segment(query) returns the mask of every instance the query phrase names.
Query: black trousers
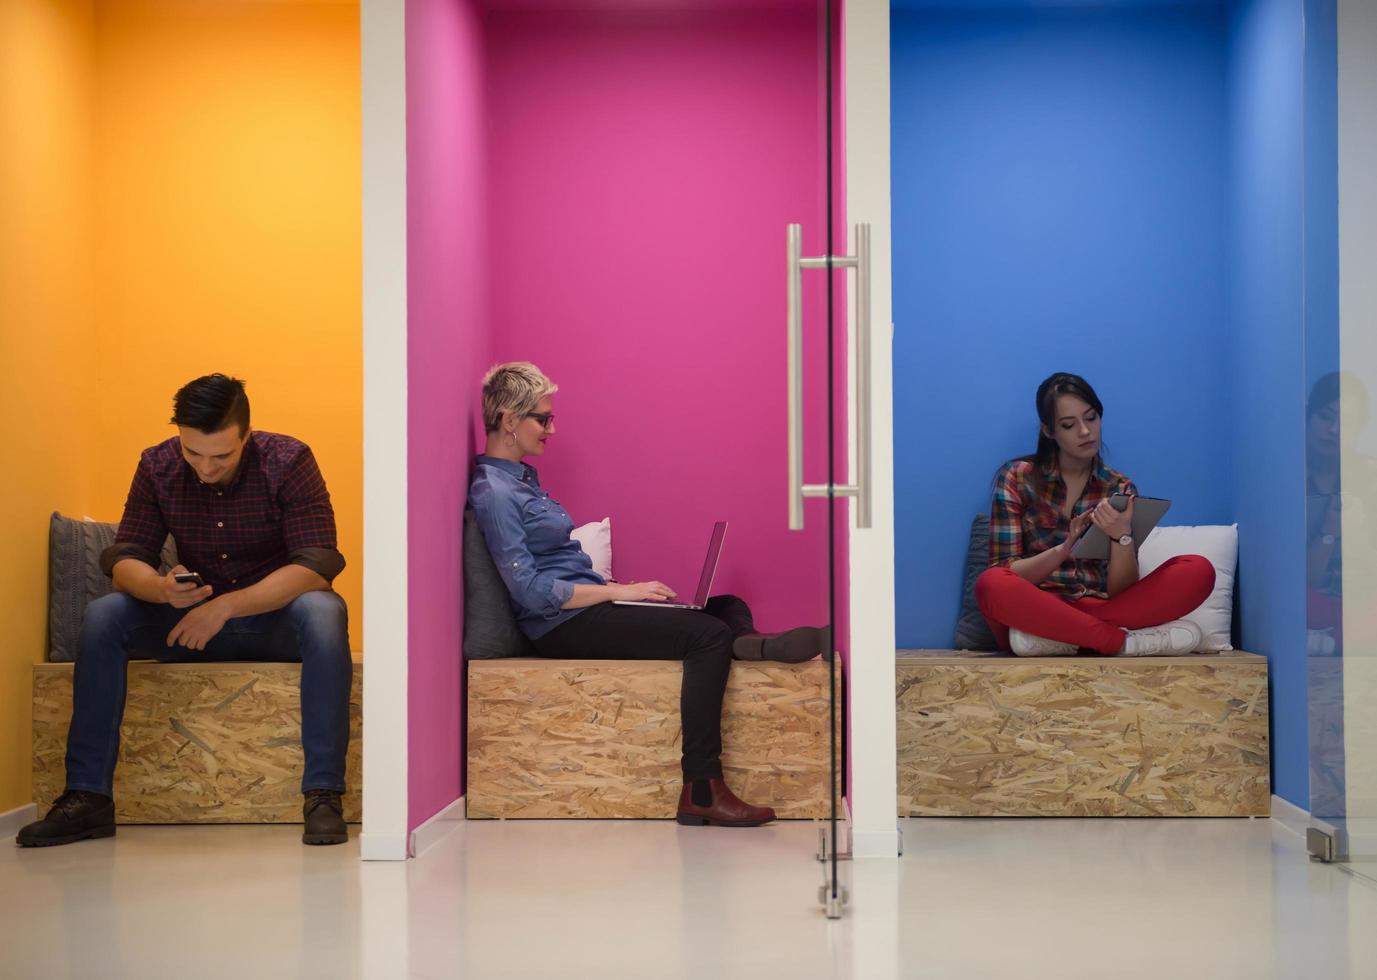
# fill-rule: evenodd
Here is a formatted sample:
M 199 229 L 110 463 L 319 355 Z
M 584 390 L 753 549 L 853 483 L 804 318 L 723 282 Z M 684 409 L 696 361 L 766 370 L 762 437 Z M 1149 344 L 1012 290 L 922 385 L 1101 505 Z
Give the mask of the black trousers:
M 733 638 L 752 629 L 750 612 L 743 601 L 730 595 L 710 598 L 704 611 L 661 609 L 603 603 L 587 608 L 533 642 L 538 654 L 546 658 L 597 660 L 682 660 L 684 665 L 680 703 L 683 738 L 682 770 L 685 780 L 722 778 L 721 706 L 731 666 Z

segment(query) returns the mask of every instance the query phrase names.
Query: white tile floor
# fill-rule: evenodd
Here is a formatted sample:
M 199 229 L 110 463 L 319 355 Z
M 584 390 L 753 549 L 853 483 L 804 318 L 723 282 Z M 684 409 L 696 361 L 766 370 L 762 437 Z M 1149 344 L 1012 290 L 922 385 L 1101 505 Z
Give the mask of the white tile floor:
M 744 831 L 680 827 L 668 822 L 473 822 L 409 864 L 360 864 L 356 841 L 339 848 L 303 848 L 293 827 L 121 828 L 118 838 L 49 850 L 0 849 L 0 977 L 216 977 L 735 978 L 1137 978 L 1377 978 L 1377 888 L 1334 868 L 1308 864 L 1298 836 L 1266 820 L 1010 820 L 905 820 L 907 853 L 901 861 L 848 865 L 854 904 L 846 919 L 828 922 L 814 905 L 820 877 L 814 824 L 795 823 Z

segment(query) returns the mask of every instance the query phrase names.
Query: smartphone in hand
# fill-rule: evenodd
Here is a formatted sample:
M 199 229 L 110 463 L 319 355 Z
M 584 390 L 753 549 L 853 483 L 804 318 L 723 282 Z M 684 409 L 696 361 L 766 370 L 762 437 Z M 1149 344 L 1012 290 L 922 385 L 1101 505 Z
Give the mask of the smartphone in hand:
M 184 572 L 182 573 L 175 573 L 174 578 L 175 582 L 182 585 L 190 584 L 198 588 L 204 587 L 205 583 L 201 575 L 196 572 Z

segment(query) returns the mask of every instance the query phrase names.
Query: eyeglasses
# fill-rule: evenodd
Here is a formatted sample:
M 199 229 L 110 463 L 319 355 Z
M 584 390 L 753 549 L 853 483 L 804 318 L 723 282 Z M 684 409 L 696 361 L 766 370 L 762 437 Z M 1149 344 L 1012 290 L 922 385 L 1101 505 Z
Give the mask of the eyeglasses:
M 545 429 L 549 430 L 553 425 L 555 417 L 554 413 L 527 413 L 526 417 L 536 421 Z

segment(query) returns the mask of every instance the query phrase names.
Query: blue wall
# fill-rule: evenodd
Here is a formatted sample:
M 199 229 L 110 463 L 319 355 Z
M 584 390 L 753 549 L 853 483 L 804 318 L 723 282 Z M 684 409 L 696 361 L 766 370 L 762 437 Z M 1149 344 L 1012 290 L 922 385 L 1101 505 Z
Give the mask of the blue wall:
M 1336 0 L 1305 0 L 1305 162 L 1305 278 L 1304 282 L 1306 391 L 1323 375 L 1340 370 L 1339 269 L 1338 212 L 1338 49 Z M 1341 658 L 1321 658 L 1307 661 L 1307 686 L 1310 812 L 1332 823 L 1342 821 L 1347 805 L 1343 670 Z M 1334 624 L 1321 610 L 1307 626 L 1321 631 Z
M 1135 479 L 1145 494 L 1173 498 L 1172 523 L 1219 523 L 1233 518 L 1226 352 L 1227 118 L 1224 14 L 1217 6 L 1104 10 L 895 11 L 892 26 L 895 360 L 898 640 L 902 647 L 951 645 L 970 518 L 988 507 L 992 475 L 1004 459 L 1033 450 L 1036 437 L 1034 389 L 1054 369 L 1081 372 L 1095 385 L 1106 405 L 1105 431 L 1110 461 Z
M 1086 374 L 1106 402 L 1105 432 L 1112 463 L 1136 479 L 1144 493 L 1174 498 L 1169 524 L 1240 522 L 1240 643 L 1271 658 L 1274 793 L 1307 807 L 1303 423 L 1307 382 L 1337 363 L 1337 247 L 1334 194 L 1332 0 L 1254 0 L 1174 6 L 1113 2 L 1076 7 L 990 0 L 953 11 L 951 2 L 908 0 L 892 20 L 898 640 L 901 646 L 949 646 L 970 516 L 987 507 L 991 475 L 999 463 L 1034 446 L 1033 390 L 1041 378 L 1059 368 Z M 1308 52 L 1301 6 L 1312 18 Z
M 1240 526 L 1239 602 L 1242 646 L 1271 658 L 1273 792 L 1308 809 L 1308 751 L 1305 661 L 1304 402 L 1306 397 L 1303 277 L 1304 138 L 1303 31 L 1300 0 L 1239 0 L 1230 9 L 1231 266 L 1230 317 L 1235 396 L 1230 427 L 1234 440 L 1235 514 Z

